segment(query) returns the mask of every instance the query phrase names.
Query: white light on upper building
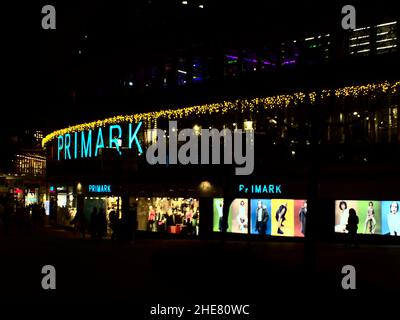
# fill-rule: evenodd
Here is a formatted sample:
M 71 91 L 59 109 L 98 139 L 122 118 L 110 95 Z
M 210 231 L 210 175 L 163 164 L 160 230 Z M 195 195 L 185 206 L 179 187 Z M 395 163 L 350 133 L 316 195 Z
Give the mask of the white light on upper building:
M 364 27 L 355 29 L 352 31 L 357 31 L 366 30 L 370 29 L 369 25 L 368 27 Z
M 376 25 L 376 27 L 380 27 L 392 25 L 397 23 L 397 21 L 393 21 L 393 22 L 384 23 L 382 24 Z
M 350 45 L 350 47 L 354 47 L 359 46 L 367 45 L 370 43 L 368 42 L 362 42 L 364 43 L 359 43 Z
M 388 49 L 397 47 L 397 45 L 390 45 L 392 46 L 378 47 L 377 50 L 379 50 Z
M 377 42 L 377 43 L 390 41 L 394 40 L 398 40 L 395 38 L 390 38 L 388 39 L 384 39 L 375 41 Z
M 359 36 L 351 38 L 349 39 L 351 40 L 355 40 L 360 39 L 367 38 L 370 36 L 368 35 L 362 35 L 364 36 Z

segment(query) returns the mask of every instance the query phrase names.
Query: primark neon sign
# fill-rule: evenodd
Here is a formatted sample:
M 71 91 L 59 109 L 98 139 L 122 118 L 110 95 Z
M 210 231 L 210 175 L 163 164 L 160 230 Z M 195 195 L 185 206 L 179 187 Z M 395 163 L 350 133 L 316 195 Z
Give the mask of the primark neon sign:
M 83 158 L 91 158 L 93 155 L 93 136 L 94 138 L 93 130 L 75 132 L 72 134 L 67 133 L 67 134 L 58 136 L 58 145 L 57 160 L 61 160 L 61 152 L 64 152 L 64 160 Z M 95 145 L 94 156 L 97 157 L 101 149 L 105 148 L 104 137 L 105 133 L 109 135 L 109 139 L 108 148 L 115 148 L 120 155 L 121 153 L 119 142 L 122 137 L 122 127 L 119 125 L 110 125 L 108 129 L 103 132 L 103 128 L 98 128 Z M 137 136 L 143 122 L 139 122 L 134 130 L 133 128 L 133 124 L 129 124 L 128 133 L 128 146 L 131 150 L 134 142 L 138 149 L 139 153 L 143 153 L 140 143 Z
M 195 128 L 178 130 L 176 121 L 169 121 L 168 137 L 163 129 L 154 129 L 157 140 L 146 149 L 146 159 L 149 164 L 197 164 L 221 164 L 221 148 L 223 148 L 223 164 L 236 164 L 235 175 L 250 175 L 254 169 L 254 134 L 251 129 L 244 132 L 240 129 L 231 130 L 226 128 L 220 131 L 216 129 L 201 129 L 199 133 Z M 100 127 L 96 132 L 92 130 L 63 134 L 57 137 L 57 161 L 64 160 L 90 158 L 99 156 L 101 150 L 105 148 L 114 148 L 121 156 L 121 140 L 130 149 L 136 148 L 140 154 L 144 153 L 138 135 L 142 126 L 142 121 L 135 125 L 131 123 L 126 128 L 116 124 L 104 128 Z M 183 143 L 178 148 L 178 141 Z M 243 143 L 243 133 L 245 137 L 245 143 Z M 108 144 L 104 142 L 108 136 Z

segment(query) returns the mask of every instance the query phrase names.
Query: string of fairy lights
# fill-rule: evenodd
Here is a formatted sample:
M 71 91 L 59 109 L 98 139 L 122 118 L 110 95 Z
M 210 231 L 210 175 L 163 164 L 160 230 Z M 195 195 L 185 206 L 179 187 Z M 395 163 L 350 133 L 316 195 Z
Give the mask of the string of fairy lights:
M 57 137 L 68 133 L 79 132 L 115 124 L 146 122 L 154 122 L 160 119 L 171 120 L 177 120 L 187 118 L 191 116 L 203 116 L 205 115 L 216 116 L 230 112 L 252 112 L 260 110 L 269 110 L 277 108 L 281 108 L 294 107 L 307 102 L 314 105 L 319 94 L 320 102 L 333 95 L 337 98 L 342 98 L 351 97 L 356 98 L 366 96 L 373 98 L 382 93 L 391 94 L 398 92 L 400 85 L 400 81 L 393 82 L 387 81 L 378 83 L 372 83 L 364 85 L 353 86 L 349 86 L 332 90 L 325 89 L 319 92 L 299 92 L 290 94 L 248 99 L 241 99 L 208 104 L 191 106 L 182 108 L 161 110 L 144 113 L 121 115 L 86 123 L 70 126 L 66 128 L 55 131 L 47 135 L 42 141 L 43 146 Z

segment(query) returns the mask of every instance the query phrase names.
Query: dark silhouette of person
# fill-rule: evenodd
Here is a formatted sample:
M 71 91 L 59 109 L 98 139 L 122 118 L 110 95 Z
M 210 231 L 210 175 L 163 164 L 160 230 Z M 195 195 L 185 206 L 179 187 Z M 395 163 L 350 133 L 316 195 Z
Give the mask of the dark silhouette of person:
M 355 241 L 355 239 L 357 232 L 358 227 L 359 219 L 356 213 L 355 209 L 351 208 L 350 210 L 349 208 L 349 216 L 348 221 L 346 227 L 347 232 L 348 230 L 348 236 L 349 244 L 350 244 Z
M 269 218 L 269 215 L 267 209 L 265 205 L 263 206 L 261 199 L 260 201 L 259 199 L 258 204 L 256 210 L 256 222 L 255 226 L 256 230 L 259 234 L 264 235 L 266 234 L 267 227 L 267 223 Z
M 39 220 L 38 206 L 35 204 L 34 204 L 30 206 L 31 214 L 32 227 L 34 230 L 37 225 Z
M 131 242 L 135 240 L 135 231 L 137 227 L 137 208 L 136 206 L 132 206 L 126 211 L 122 213 L 122 217 L 120 222 L 119 233 L 118 237 L 119 239 L 124 241 Z
M 5 235 L 8 235 L 9 231 L 9 227 L 11 218 L 12 208 L 10 201 L 11 200 L 7 197 L 5 197 L 3 201 L 3 211 L 1 219 L 2 219 L 3 226 Z
M 107 219 L 106 214 L 103 208 L 100 208 L 97 217 L 98 218 L 97 225 L 97 235 L 99 239 L 102 239 L 107 233 Z
M 299 212 L 299 219 L 301 226 L 301 232 L 304 236 L 305 235 L 306 225 L 307 206 L 307 201 L 304 201 L 304 203 Z
M 151 205 L 149 206 L 148 221 L 148 231 L 154 231 L 154 226 L 156 219 L 156 213 L 153 206 Z
M 119 223 L 119 219 L 118 215 L 115 210 L 113 210 L 109 213 L 109 217 L 110 227 L 112 231 L 111 239 L 112 241 L 116 240 L 117 236 L 117 231 Z
M 44 205 L 42 204 L 39 210 L 40 220 L 40 225 L 43 227 L 45 223 L 46 215 L 46 211 Z
M 166 217 L 166 223 L 167 227 L 174 226 L 175 224 L 174 220 L 174 216 L 173 214 L 169 212 Z
M 90 220 L 90 224 L 91 236 L 93 239 L 97 237 L 98 229 L 98 214 L 97 209 L 98 208 L 94 207 L 91 213 Z
M 87 223 L 86 218 L 83 211 L 79 210 L 76 214 L 74 218 L 71 222 L 74 226 L 74 231 L 77 231 L 81 233 L 83 238 L 85 238 L 86 228 Z

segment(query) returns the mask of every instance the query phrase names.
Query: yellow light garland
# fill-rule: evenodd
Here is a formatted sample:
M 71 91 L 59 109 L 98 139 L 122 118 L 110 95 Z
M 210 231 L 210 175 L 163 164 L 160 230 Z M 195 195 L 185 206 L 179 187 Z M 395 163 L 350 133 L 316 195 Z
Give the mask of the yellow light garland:
M 279 95 L 268 97 L 256 98 L 231 101 L 225 101 L 218 103 L 207 104 L 175 109 L 169 109 L 136 114 L 122 115 L 86 123 L 76 125 L 55 131 L 47 135 L 42 141 L 43 147 L 50 141 L 61 135 L 69 133 L 83 131 L 120 123 L 137 123 L 140 121 L 156 121 L 159 119 L 166 119 L 170 120 L 181 119 L 194 115 L 211 115 L 220 113 L 225 114 L 231 111 L 238 111 L 243 112 L 247 110 L 253 111 L 261 106 L 266 110 L 276 108 L 285 108 L 303 103 L 307 97 L 312 104 L 314 104 L 318 93 L 314 92 L 304 93 L 303 91 L 288 95 Z M 385 81 L 380 83 L 362 85 L 358 86 L 351 86 L 340 88 L 334 90 L 334 95 L 339 98 L 348 97 L 355 97 L 371 95 L 375 97 L 377 93 L 387 93 L 392 94 L 397 92 L 400 87 L 400 81 L 394 82 Z M 322 90 L 319 98 L 324 99 L 331 96 L 331 90 Z

